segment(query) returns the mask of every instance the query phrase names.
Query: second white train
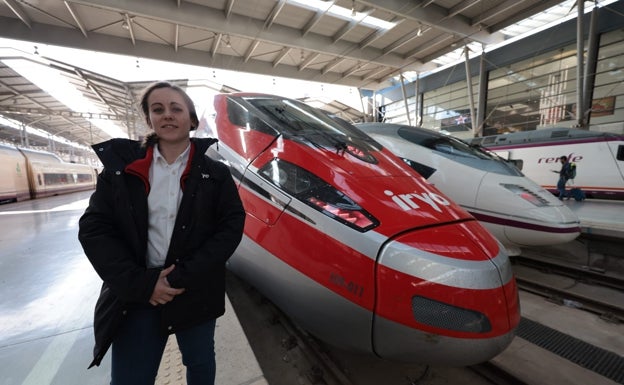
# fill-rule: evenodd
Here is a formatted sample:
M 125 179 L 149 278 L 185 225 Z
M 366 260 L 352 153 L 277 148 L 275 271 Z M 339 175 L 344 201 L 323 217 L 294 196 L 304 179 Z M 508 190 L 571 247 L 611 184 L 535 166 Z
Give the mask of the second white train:
M 576 214 L 550 193 L 523 175 L 517 168 L 503 160 L 451 136 L 438 133 L 434 131 L 405 125 L 382 123 L 363 123 L 356 126 L 401 158 L 432 184 L 468 211 L 486 227 L 508 250 L 511 255 L 518 254 L 521 246 L 539 246 L 559 244 L 574 240 L 580 233 L 580 222 Z

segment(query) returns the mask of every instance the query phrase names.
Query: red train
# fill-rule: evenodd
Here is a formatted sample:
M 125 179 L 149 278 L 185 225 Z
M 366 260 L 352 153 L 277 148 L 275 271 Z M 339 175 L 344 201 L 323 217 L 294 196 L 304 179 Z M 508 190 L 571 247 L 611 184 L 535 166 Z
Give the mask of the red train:
M 229 269 L 256 287 L 301 326 L 329 344 L 394 360 L 442 365 L 464 366 L 487 361 L 505 349 L 511 342 L 520 319 L 518 294 L 509 259 L 500 243 L 474 218 L 430 184 L 402 161 L 354 126 L 333 120 L 324 113 L 297 101 L 270 95 L 237 93 L 217 96 L 215 100 L 216 115 L 211 134 L 220 140 L 208 153 L 230 165 L 247 213 L 245 232 L 242 243 L 228 263 Z
M 58 156 L 48 152 L 38 151 L 0 144 L 0 169 L 2 177 L 0 181 L 0 204 L 8 203 L 85 190 L 94 189 L 97 177 L 97 170 L 91 166 L 80 164 L 63 162 Z

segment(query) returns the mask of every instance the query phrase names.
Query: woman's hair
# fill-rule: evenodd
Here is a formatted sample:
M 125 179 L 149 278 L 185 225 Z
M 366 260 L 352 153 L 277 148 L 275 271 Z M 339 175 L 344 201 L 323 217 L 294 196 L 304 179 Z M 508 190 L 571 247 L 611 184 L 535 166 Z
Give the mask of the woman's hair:
M 139 100 L 139 104 L 147 124 L 149 125 L 149 112 L 148 99 L 152 91 L 163 88 L 171 88 L 180 94 L 183 98 L 190 112 L 191 130 L 197 129 L 199 122 L 194 104 L 192 100 L 182 88 L 176 85 L 166 81 L 158 81 L 147 86 L 143 91 Z

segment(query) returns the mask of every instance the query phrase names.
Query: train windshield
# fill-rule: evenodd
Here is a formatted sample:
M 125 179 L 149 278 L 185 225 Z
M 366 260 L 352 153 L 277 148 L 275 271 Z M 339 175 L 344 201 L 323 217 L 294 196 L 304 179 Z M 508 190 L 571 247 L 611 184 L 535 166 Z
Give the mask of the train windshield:
M 411 130 L 408 128 L 399 128 L 398 133 L 402 138 L 411 142 L 439 152 L 457 156 L 472 158 L 492 160 L 494 158 L 489 154 L 476 147 L 472 147 L 468 144 L 451 136 L 446 136 L 434 134 L 430 135 L 422 132 L 422 131 Z
M 358 148 L 368 151 L 380 150 L 379 145 L 371 138 L 348 123 L 334 119 L 328 114 L 322 111 L 295 100 L 285 98 L 261 96 L 250 96 L 242 98 L 262 113 L 267 119 L 272 128 L 287 138 L 295 140 L 302 139 L 312 143 L 317 146 L 341 149 L 345 146 L 355 143 Z
M 522 175 L 520 171 L 514 166 L 509 164 L 501 158 L 483 150 L 477 146 L 472 146 L 465 142 L 454 137 L 435 133 L 427 133 L 422 130 L 414 130 L 407 127 L 400 127 L 397 132 L 402 138 L 416 144 L 433 150 L 444 156 L 473 167 L 492 172 L 509 175 Z

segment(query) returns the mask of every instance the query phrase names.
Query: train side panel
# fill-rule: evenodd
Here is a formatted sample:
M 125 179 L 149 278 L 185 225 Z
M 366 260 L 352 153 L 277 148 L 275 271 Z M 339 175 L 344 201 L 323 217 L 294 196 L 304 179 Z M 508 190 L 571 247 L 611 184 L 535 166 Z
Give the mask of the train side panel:
M 68 163 L 49 163 L 38 161 L 33 161 L 28 163 L 31 173 L 31 195 L 33 199 L 49 196 L 93 189 L 95 186 L 95 174 L 93 168 L 87 165 Z
M 563 155 L 567 156 L 570 161 L 576 163 L 577 173 L 576 178 L 570 181 L 568 187 L 578 187 L 584 190 L 589 197 L 607 199 L 624 199 L 624 142 L 591 141 L 593 142 L 552 144 L 548 146 L 491 148 L 491 150 L 503 156 L 506 152 L 511 160 L 522 160 L 523 165 L 522 172 L 528 177 L 549 191 L 555 192 L 558 179 L 558 173 L 561 167 L 558 158 Z M 622 159 L 618 159 L 618 150 Z
M 568 187 L 578 187 L 585 191 L 587 198 L 620 200 L 624 200 L 624 135 L 598 131 L 563 128 L 553 128 L 494 135 L 474 139 L 470 142 L 474 145 L 482 146 L 506 159 L 512 160 L 521 165 L 522 172 L 527 176 L 543 187 L 554 193 L 558 179 L 557 174 L 561 167 L 558 158 L 564 155 L 577 166 L 577 174 L 574 180 L 569 183 Z
M 26 200 L 30 198 L 28 182 L 26 158 L 14 147 L 0 145 L 0 175 L 3 175 L 0 179 L 0 204 Z

